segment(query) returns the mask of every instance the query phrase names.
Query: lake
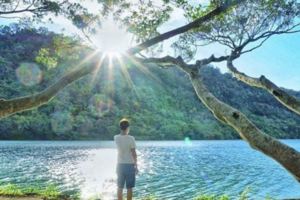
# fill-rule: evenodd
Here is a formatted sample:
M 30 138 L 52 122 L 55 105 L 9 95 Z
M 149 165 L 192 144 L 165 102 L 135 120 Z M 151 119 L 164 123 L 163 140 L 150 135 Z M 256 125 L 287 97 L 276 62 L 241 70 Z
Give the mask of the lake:
M 155 195 L 158 199 L 171 200 L 187 200 L 201 194 L 227 194 L 237 198 L 243 190 L 249 190 L 250 199 L 262 199 L 267 196 L 282 198 L 300 197 L 300 184 L 276 162 L 257 151 L 253 150 L 244 142 L 240 140 L 220 141 L 190 141 L 137 141 L 140 173 L 137 177 L 136 191 L 135 196 L 142 197 L 148 195 Z M 68 194 L 80 191 L 82 199 L 87 199 L 92 196 L 100 195 L 106 200 L 112 200 L 115 194 L 116 176 L 115 172 L 116 152 L 112 141 L 0 141 L 0 176 L 1 184 L 12 183 L 26 187 L 31 186 L 45 186 L 53 184 L 58 186 L 59 190 Z M 286 143 L 300 151 L 300 140 L 282 140 Z

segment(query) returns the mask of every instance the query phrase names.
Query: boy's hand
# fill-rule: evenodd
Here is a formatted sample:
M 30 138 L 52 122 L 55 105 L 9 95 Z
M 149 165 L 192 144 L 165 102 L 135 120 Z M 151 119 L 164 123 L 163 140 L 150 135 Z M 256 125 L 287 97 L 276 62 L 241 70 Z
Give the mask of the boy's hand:
M 139 172 L 137 165 L 135 165 L 135 174 L 137 175 Z

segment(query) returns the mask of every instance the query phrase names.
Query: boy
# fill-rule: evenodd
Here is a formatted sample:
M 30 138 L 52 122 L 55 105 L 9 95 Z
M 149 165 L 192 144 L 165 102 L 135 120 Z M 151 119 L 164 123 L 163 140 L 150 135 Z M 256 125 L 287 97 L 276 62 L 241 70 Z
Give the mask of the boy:
M 120 134 L 114 136 L 114 140 L 116 144 L 118 152 L 117 167 L 117 178 L 118 190 L 117 192 L 118 200 L 122 200 L 123 192 L 124 185 L 126 184 L 127 192 L 127 200 L 132 200 L 132 189 L 135 185 L 135 176 L 138 171 L 137 168 L 137 160 L 136 147 L 135 140 L 133 136 L 129 135 L 129 125 L 130 125 L 128 120 L 124 118 L 124 119 L 120 120 L 119 127 L 120 125 Z

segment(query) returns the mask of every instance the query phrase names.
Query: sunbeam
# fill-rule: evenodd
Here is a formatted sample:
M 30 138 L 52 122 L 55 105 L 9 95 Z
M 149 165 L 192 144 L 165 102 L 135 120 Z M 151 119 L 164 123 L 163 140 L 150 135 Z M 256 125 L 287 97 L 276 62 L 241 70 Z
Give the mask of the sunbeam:
M 102 54 L 101 57 L 100 57 L 95 70 L 94 71 L 92 75 L 91 84 L 91 85 L 95 83 L 94 82 L 98 74 L 98 72 L 99 72 L 103 62 L 105 58 L 105 54 Z
M 116 57 L 116 59 L 118 62 L 120 66 L 122 74 L 130 88 L 132 88 L 136 96 L 139 98 L 139 96 L 135 86 L 133 82 L 127 69 L 126 70 L 126 65 L 123 61 L 121 57 Z
M 95 56 L 95 55 L 100 53 L 99 50 L 96 50 L 94 51 L 90 54 L 89 54 L 80 61 L 74 68 L 75 69 L 78 67 L 82 66 L 83 64 L 87 62 Z
M 109 91 L 112 93 L 109 95 L 113 95 L 115 91 L 114 90 L 114 80 L 113 65 L 113 61 L 114 57 L 110 54 L 106 54 L 106 57 L 108 57 L 108 81 L 110 82 L 109 87 Z
M 143 65 L 143 64 L 132 57 L 130 55 L 124 54 L 125 57 L 136 66 L 139 70 L 153 79 L 159 83 L 161 83 L 161 80 L 154 75 L 150 70 L 149 72 L 149 69 Z

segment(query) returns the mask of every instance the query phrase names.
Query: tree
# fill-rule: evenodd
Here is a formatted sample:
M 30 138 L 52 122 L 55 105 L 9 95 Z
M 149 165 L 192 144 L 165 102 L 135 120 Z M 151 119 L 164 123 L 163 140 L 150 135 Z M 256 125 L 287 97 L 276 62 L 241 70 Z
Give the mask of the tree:
M 51 22 L 51 15 L 57 16 L 59 15 L 63 16 L 72 21 L 75 26 L 82 30 L 88 28 L 88 25 L 92 22 L 98 21 L 100 16 L 90 13 L 87 8 L 83 7 L 81 4 L 73 2 L 69 0 L 16 0 L 18 1 L 10 0 L 4 0 L 6 1 L 1 1 L 0 6 L 0 18 L 20 18 L 18 14 L 26 14 L 27 20 L 29 22 L 35 21 L 40 22 L 47 17 Z
M 101 57 L 101 52 L 94 51 L 88 59 L 84 60 L 83 64 L 87 64 L 84 62 L 88 61 L 91 64 L 80 67 L 65 75 L 53 85 L 47 88 L 43 91 L 39 93 L 29 96 L 22 97 L 8 100 L 4 99 L 0 99 L 0 118 L 8 116 L 14 113 L 30 109 L 42 105 L 46 103 L 50 100 L 62 89 L 72 82 L 77 80 L 83 76 L 92 72 L 97 68 L 97 64 Z M 231 7 L 240 2 L 238 1 L 227 1 L 219 5 L 207 14 L 198 18 L 192 22 L 188 24 L 145 41 L 140 44 L 133 47 L 128 50 L 128 55 L 133 55 L 140 52 L 145 49 L 165 40 L 169 38 L 185 32 L 201 25 L 202 23 L 211 19 L 217 15 L 227 10 Z M 101 64 L 107 63 L 107 60 Z M 23 12 L 27 12 L 26 9 L 23 11 Z M 14 13 L 14 10 L 9 13 Z
M 189 41 L 183 38 L 188 37 L 190 41 L 200 41 L 206 43 L 215 42 L 225 46 L 231 51 L 231 55 L 218 58 L 212 56 L 204 62 L 208 63 L 215 62 L 219 62 L 227 60 L 227 66 L 231 73 L 238 79 L 249 85 L 265 89 L 277 99 L 281 103 L 293 112 L 300 114 L 300 101 L 283 90 L 281 89 L 265 77 L 255 78 L 250 77 L 235 68 L 232 61 L 244 54 L 252 51 L 258 48 L 272 36 L 282 34 L 288 34 L 300 32 L 300 23 L 294 20 L 299 16 L 300 4 L 293 0 L 291 1 L 246 1 L 239 6 L 232 10 L 231 14 L 222 16 L 205 24 L 206 31 L 186 33 L 182 38 L 183 41 Z M 253 43 L 251 47 L 249 47 Z
M 137 34 L 137 38 L 143 42 L 138 45 L 129 49 L 126 53 L 137 61 L 143 63 L 155 63 L 159 66 L 168 67 L 173 66 L 177 66 L 189 75 L 193 86 L 199 98 L 202 102 L 215 116 L 220 121 L 234 128 L 244 140 L 248 142 L 250 146 L 273 158 L 289 171 L 300 182 L 300 153 L 294 149 L 284 144 L 261 131 L 243 114 L 239 111 L 216 98 L 207 88 L 203 82 L 203 78 L 199 69 L 211 63 L 216 62 L 228 61 L 228 66 L 236 77 L 248 83 L 257 83 L 252 85 L 268 88 L 274 96 L 293 111 L 297 111 L 297 104 L 298 100 L 289 96 L 273 84 L 267 81 L 268 85 L 263 82 L 267 79 L 262 78 L 258 79 L 253 79 L 239 72 L 232 64 L 232 60 L 236 59 L 243 54 L 254 50 L 262 45 L 265 40 L 276 34 L 290 33 L 297 32 L 298 25 L 294 19 L 299 16 L 299 6 L 297 1 L 287 0 L 267 0 L 261 1 L 257 0 L 253 1 L 248 0 L 232 1 L 211 1 L 208 7 L 200 7 L 191 5 L 187 2 L 178 0 L 174 1 L 165 1 L 165 3 L 174 3 L 182 7 L 186 12 L 187 18 L 193 21 L 186 25 L 170 31 L 163 34 L 157 35 L 157 27 L 161 24 L 160 20 L 143 24 L 145 27 L 149 27 L 149 32 L 138 34 L 141 30 L 138 29 L 142 20 L 135 24 L 130 24 L 132 32 Z M 70 83 L 95 70 L 96 60 L 100 58 L 97 52 L 91 58 L 89 62 L 94 63 L 77 69 L 64 76 L 56 83 L 40 93 L 31 96 L 8 100 L 1 100 L 0 113 L 0 117 L 5 117 L 11 114 L 35 107 L 43 104 L 49 101 L 59 91 Z M 184 60 L 193 57 L 193 49 L 188 45 L 199 41 L 208 43 L 213 42 L 218 42 L 226 46 L 232 50 L 232 54 L 222 56 L 217 58 L 214 56 L 196 61 L 193 65 Z M 161 58 L 146 58 L 135 55 L 142 51 L 169 38 L 179 35 L 183 34 L 173 46 L 179 50 L 180 55 L 177 57 L 166 56 Z M 117 12 L 116 18 L 128 25 L 128 18 L 119 17 Z M 255 48 L 244 49 L 252 43 L 256 44 Z M 140 18 L 140 15 L 134 15 L 133 18 Z M 154 38 L 149 40 L 149 36 Z
M 202 75 L 199 70 L 202 67 L 211 63 L 226 61 L 229 69 L 238 79 L 252 86 L 260 87 L 266 89 L 280 101 L 284 105 L 291 110 L 299 114 L 299 100 L 285 92 L 263 76 L 258 79 L 252 78 L 238 71 L 232 64 L 232 60 L 236 59 L 243 54 L 254 50 L 259 47 L 269 38 L 273 35 L 300 32 L 297 29 L 299 25 L 295 20 L 299 15 L 299 4 L 295 1 L 245 1 L 232 9 L 230 13 L 224 13 L 210 21 L 206 23 L 197 30 L 194 29 L 181 36 L 180 40 L 176 43 L 175 47 L 182 51 L 182 55 L 190 55 L 192 45 L 197 45 L 194 41 L 205 43 L 217 42 L 231 49 L 231 54 L 215 58 L 214 54 L 209 58 L 198 60 L 193 64 L 187 64 L 181 56 L 176 58 L 169 56 L 161 58 L 150 58 L 144 59 L 136 58 L 143 62 L 151 62 L 160 64 L 166 66 L 177 66 L 189 75 L 196 93 L 202 102 L 215 116 L 220 121 L 233 127 L 240 135 L 243 139 L 249 143 L 252 148 L 256 149 L 273 158 L 283 166 L 300 182 L 300 153 L 294 149 L 286 145 L 264 133 L 260 130 L 243 114 L 232 107 L 217 99 L 207 88 L 204 84 Z M 192 18 L 198 15 L 193 10 L 189 16 Z M 246 48 L 252 43 L 254 43 L 254 47 Z M 190 41 L 189 45 L 185 44 Z M 189 48 L 184 47 L 189 46 Z

